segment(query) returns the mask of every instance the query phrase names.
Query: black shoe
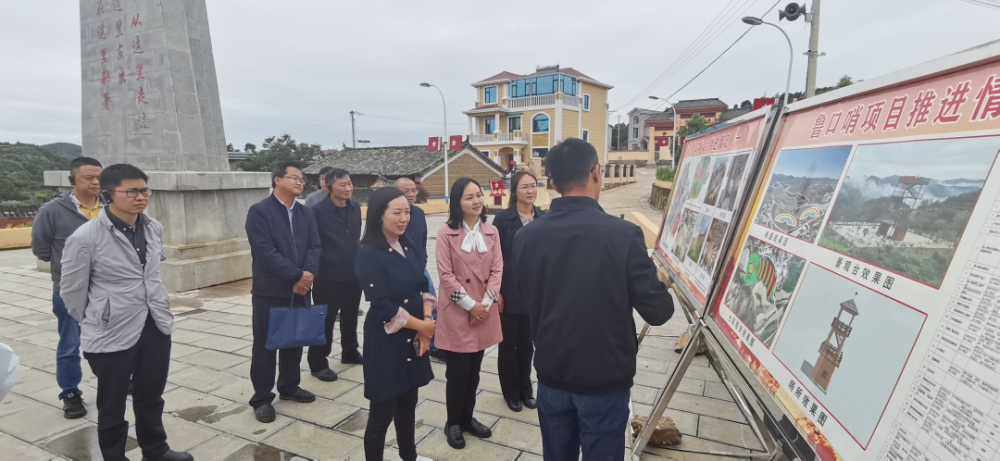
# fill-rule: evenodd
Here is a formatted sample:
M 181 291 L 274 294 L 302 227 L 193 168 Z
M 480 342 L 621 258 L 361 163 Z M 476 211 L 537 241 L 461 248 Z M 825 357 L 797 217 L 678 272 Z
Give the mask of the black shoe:
M 337 381 L 338 377 L 337 373 L 329 368 L 316 372 L 311 372 L 312 376 L 313 376 L 322 381 L 328 382 Z
M 478 438 L 484 439 L 492 437 L 492 431 L 486 426 L 479 422 L 473 417 L 471 424 L 467 427 L 463 427 L 462 430 L 469 433 L 474 436 Z
M 533 410 L 537 408 L 537 402 L 535 398 L 531 397 L 527 397 L 522 400 L 524 407 L 528 408 L 529 409 L 533 409 Z
M 64 418 L 69 419 L 76 419 L 85 416 L 88 412 L 83 401 L 82 397 L 79 393 L 73 392 L 63 396 L 64 406 L 63 404 Z
M 510 410 L 516 412 L 521 412 L 523 409 L 521 401 L 517 400 L 506 400 L 507 405 Z
M 434 358 L 435 358 L 442 362 L 447 363 L 445 351 L 438 349 L 436 350 L 429 350 L 427 354 Z
M 445 431 L 448 445 L 455 449 L 465 449 L 466 443 L 462 429 L 459 425 L 452 425 L 446 427 Z
M 157 457 L 145 457 L 145 456 L 141 459 L 144 461 L 192 461 L 194 460 L 193 456 L 185 452 L 178 452 L 168 449 L 168 451 L 161 455 Z M 273 415 L 272 418 L 273 421 Z
M 270 404 L 265 404 L 254 409 L 254 413 L 256 418 L 259 422 L 266 423 L 270 423 L 274 421 L 276 417 L 274 407 Z
M 282 400 L 290 400 L 301 403 L 308 403 L 313 402 L 317 399 L 313 393 L 300 388 L 294 392 L 290 394 L 282 394 L 278 396 Z
M 340 361 L 344 364 L 362 364 L 363 355 L 362 354 L 358 354 L 357 356 L 353 358 L 343 359 Z

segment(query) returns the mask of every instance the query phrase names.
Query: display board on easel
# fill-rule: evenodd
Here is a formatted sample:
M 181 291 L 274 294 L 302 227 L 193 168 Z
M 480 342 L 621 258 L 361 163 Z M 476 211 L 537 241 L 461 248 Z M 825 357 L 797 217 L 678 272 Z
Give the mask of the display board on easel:
M 1000 303 L 1000 183 L 995 167 L 1000 147 L 1000 44 L 995 43 L 792 105 L 773 138 L 749 209 L 730 250 L 709 303 L 709 329 L 740 363 L 742 375 L 766 392 L 754 397 L 770 400 L 760 407 L 781 411 L 772 418 L 789 420 L 820 459 L 993 459 L 1000 451 Z
M 731 237 L 738 206 L 745 193 L 758 152 L 758 146 L 764 126 L 764 110 L 752 115 L 716 131 L 688 140 L 685 144 L 675 177 L 668 208 L 665 213 L 656 244 L 656 252 L 673 279 L 677 281 L 692 309 L 700 311 L 705 308 L 709 289 Z

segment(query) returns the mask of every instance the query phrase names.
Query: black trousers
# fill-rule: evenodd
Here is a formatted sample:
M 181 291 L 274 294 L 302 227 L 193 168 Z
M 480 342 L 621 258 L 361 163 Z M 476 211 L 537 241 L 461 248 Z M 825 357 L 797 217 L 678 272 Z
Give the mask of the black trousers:
M 371 402 L 364 440 L 365 457 L 369 460 L 382 460 L 386 434 L 390 423 L 394 422 L 400 458 L 404 461 L 413 461 L 417 459 L 417 454 L 415 442 L 415 410 L 418 400 L 418 388 L 413 388 L 405 393 L 380 402 Z
M 164 401 L 162 397 L 169 371 L 171 344 L 171 337 L 160 332 L 151 316 L 147 315 L 146 322 L 138 342 L 127 350 L 105 353 L 83 353 L 97 379 L 98 442 L 105 461 L 127 461 L 125 450 L 129 426 L 125 419 L 126 405 L 130 380 L 134 380 L 133 410 L 136 421 L 136 435 L 144 457 L 158 457 L 169 449 L 162 419 Z
M 485 350 L 474 353 L 459 353 L 446 351 L 446 390 L 447 426 L 458 425 L 469 427 L 472 421 L 478 387 L 480 380 L 480 372 Z
M 531 375 L 533 348 L 530 336 L 530 315 L 500 313 L 503 340 L 498 346 L 498 367 L 500 383 L 504 398 L 508 400 L 520 400 L 533 397 L 533 392 L 531 384 Z
M 272 403 L 275 397 L 272 390 L 275 386 L 276 365 L 279 367 L 277 385 L 278 392 L 282 394 L 290 394 L 298 390 L 301 378 L 300 366 L 302 347 L 272 351 L 265 348 L 267 338 L 270 308 L 288 307 L 293 297 L 271 297 L 252 295 L 252 318 L 253 344 L 250 376 L 255 392 L 249 403 L 253 408 Z M 294 306 L 302 306 L 305 302 L 304 297 L 295 294 Z
M 309 346 L 307 358 L 311 372 L 321 371 L 329 367 L 327 358 L 332 351 L 333 335 L 333 329 L 339 311 L 342 353 L 342 359 L 356 359 L 360 354 L 358 350 L 359 345 L 357 331 L 358 313 L 362 292 L 358 281 L 342 282 L 331 282 L 317 281 L 314 285 L 313 299 L 315 304 L 328 304 L 328 312 L 325 326 L 326 344 L 321 346 Z

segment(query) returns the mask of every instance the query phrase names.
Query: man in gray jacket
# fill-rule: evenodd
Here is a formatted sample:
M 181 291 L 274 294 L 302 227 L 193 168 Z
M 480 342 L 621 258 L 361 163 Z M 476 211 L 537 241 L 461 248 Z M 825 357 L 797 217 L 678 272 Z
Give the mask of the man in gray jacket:
M 53 283 L 53 312 L 58 322 L 59 340 L 56 353 L 56 378 L 61 391 L 58 398 L 63 401 L 64 417 L 68 419 L 78 418 L 88 414 L 79 387 L 82 377 L 80 354 L 80 326 L 68 313 L 60 294 L 61 260 L 66 239 L 80 226 L 96 217 L 102 205 L 98 195 L 100 191 L 99 178 L 102 170 L 100 162 L 92 158 L 78 157 L 70 163 L 70 182 L 73 186 L 73 191 L 57 195 L 40 209 L 33 222 L 31 245 L 33 253 L 41 260 L 50 263 Z
M 125 450 L 129 427 L 125 414 L 130 375 L 134 382 L 133 405 L 138 443 L 145 461 L 191 461 L 191 455 L 170 450 L 162 421 L 164 403 L 162 396 L 168 375 L 172 334 L 175 328 L 167 291 L 160 278 L 160 262 L 165 258 L 162 247 L 163 225 L 144 215 L 151 192 L 148 187 L 146 174 L 132 165 L 118 164 L 107 167 L 100 175 L 101 194 L 108 205 L 96 218 L 79 227 L 67 240 L 62 259 L 61 294 L 70 315 L 79 322 L 81 329 L 81 348 L 97 379 L 98 442 L 105 461 L 126 461 Z

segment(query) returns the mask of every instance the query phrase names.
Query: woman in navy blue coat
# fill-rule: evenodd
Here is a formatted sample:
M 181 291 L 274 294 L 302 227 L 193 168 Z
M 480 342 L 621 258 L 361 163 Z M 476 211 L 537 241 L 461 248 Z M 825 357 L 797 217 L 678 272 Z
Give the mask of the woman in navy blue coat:
M 364 323 L 364 349 L 363 366 L 365 383 L 364 396 L 371 401 L 364 443 L 366 459 L 382 460 L 386 433 L 390 423 L 394 421 L 400 457 L 406 461 L 416 460 L 415 431 L 415 409 L 418 398 L 418 389 L 434 379 L 427 352 L 435 326 L 431 313 L 436 301 L 429 293 L 429 284 L 410 241 L 404 234 L 410 213 L 410 206 L 402 192 L 394 188 L 385 188 L 374 192 L 369 203 L 365 233 L 356 260 L 356 274 L 371 308 Z

